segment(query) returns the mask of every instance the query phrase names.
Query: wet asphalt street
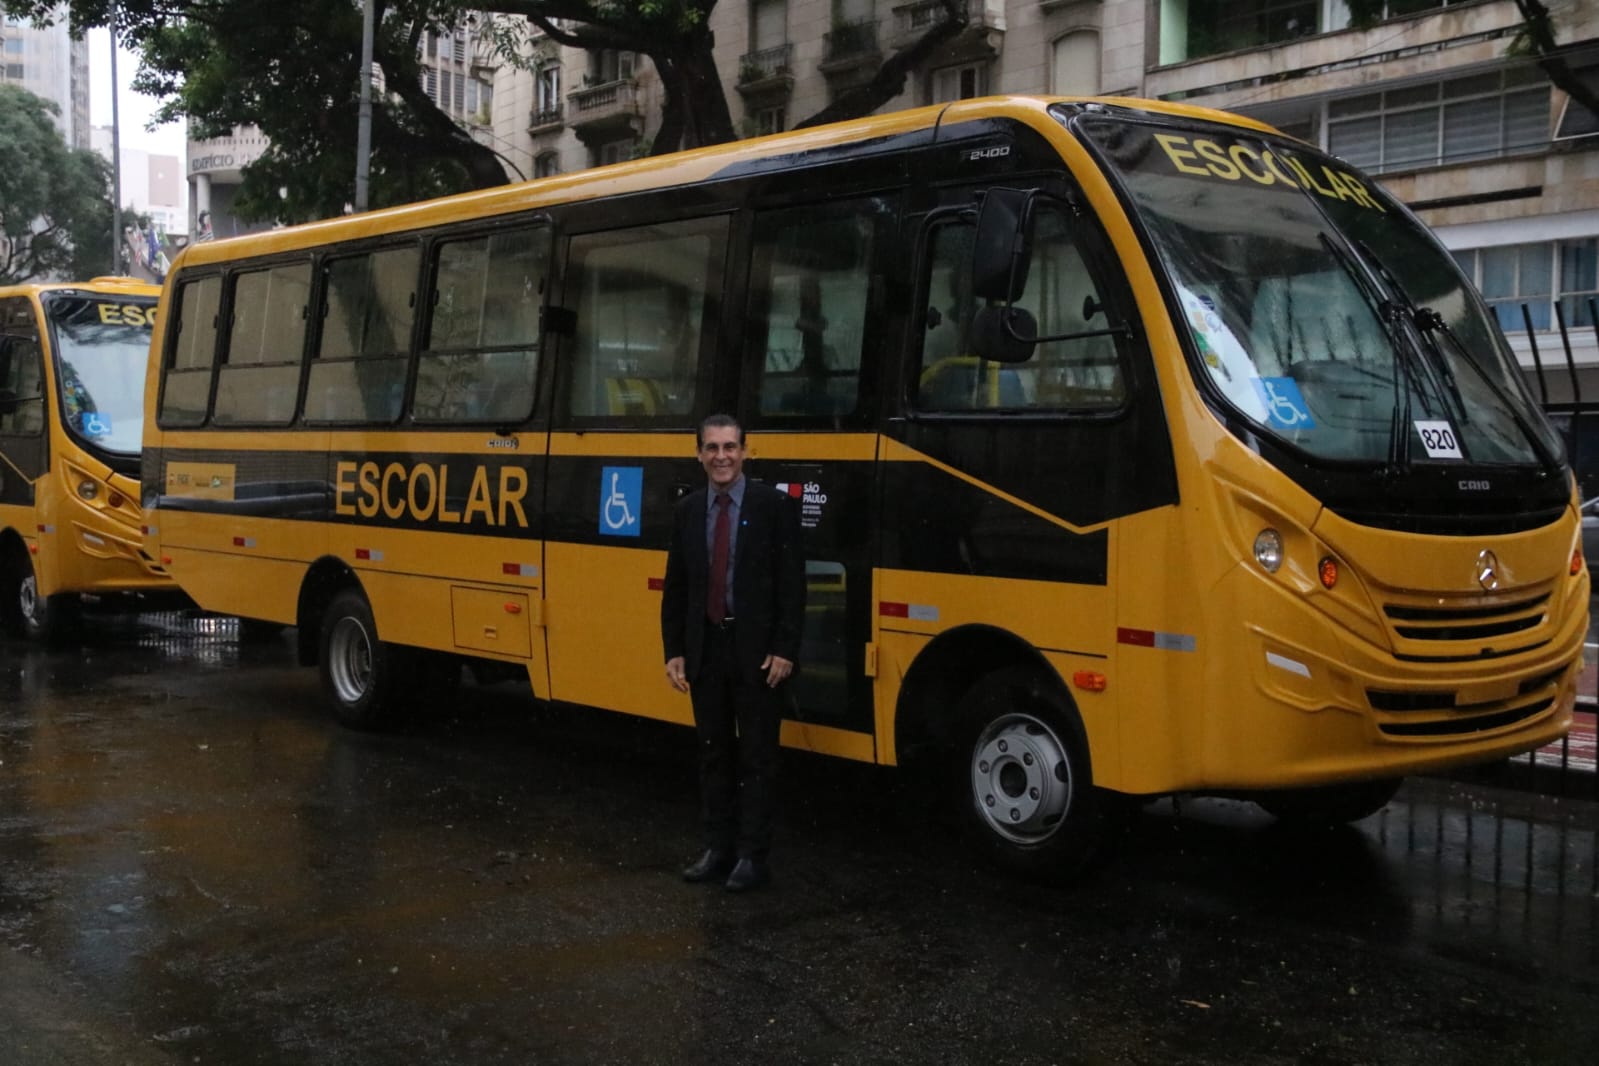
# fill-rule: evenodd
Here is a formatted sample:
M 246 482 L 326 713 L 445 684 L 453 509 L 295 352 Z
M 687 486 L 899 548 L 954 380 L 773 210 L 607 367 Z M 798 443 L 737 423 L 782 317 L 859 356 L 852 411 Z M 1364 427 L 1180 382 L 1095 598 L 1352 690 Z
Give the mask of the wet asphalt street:
M 693 741 L 687 730 L 603 714 L 539 707 L 519 685 L 464 686 L 453 704 L 389 737 L 344 732 L 324 712 L 314 672 L 293 666 L 289 639 L 240 645 L 231 623 L 146 619 L 96 628 L 86 648 L 58 652 L 0 643 L 0 1064 L 1121 1063 L 1495 1064 L 1592 1063 L 1599 1047 L 1599 897 L 1593 804 L 1435 781 L 1410 782 L 1386 811 L 1339 833 L 1290 833 L 1246 803 L 1155 803 L 1135 816 L 1105 868 L 1070 889 L 1017 883 L 970 860 L 927 801 L 894 772 L 787 752 L 774 888 L 745 898 L 680 882 L 677 871 L 696 849 Z

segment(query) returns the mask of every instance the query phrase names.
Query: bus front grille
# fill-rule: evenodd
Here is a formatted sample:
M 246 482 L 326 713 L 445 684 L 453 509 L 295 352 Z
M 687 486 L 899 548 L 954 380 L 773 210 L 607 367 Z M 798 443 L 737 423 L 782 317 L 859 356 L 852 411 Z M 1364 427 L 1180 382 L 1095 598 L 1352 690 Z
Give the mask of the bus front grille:
M 1486 604 L 1477 600 L 1440 604 L 1388 603 L 1382 608 L 1395 636 L 1403 642 L 1421 642 L 1423 647 L 1398 648 L 1400 658 L 1413 661 L 1440 658 L 1449 661 L 1468 661 L 1475 658 L 1492 658 L 1512 650 L 1503 646 L 1493 647 L 1488 642 L 1536 630 L 1546 622 L 1549 594 L 1543 594 Z M 1469 646 L 1449 649 L 1439 646 L 1448 643 Z M 1526 650 L 1527 642 L 1523 639 L 1514 650 Z
M 1454 736 L 1485 732 L 1509 726 L 1541 714 L 1553 705 L 1558 695 L 1557 687 L 1567 671 L 1563 666 L 1522 680 L 1517 686 L 1516 694 L 1506 699 L 1474 704 L 1458 704 L 1456 691 L 1445 689 L 1402 691 L 1367 689 L 1368 704 L 1378 713 L 1378 726 L 1384 734 L 1396 737 L 1421 737 Z
M 1512 708 L 1488 714 L 1462 714 L 1422 721 L 1380 722 L 1379 727 L 1384 734 L 1397 737 L 1422 737 L 1455 736 L 1492 731 L 1524 721 L 1544 712 L 1554 704 L 1554 697 L 1549 696 L 1524 706 Z

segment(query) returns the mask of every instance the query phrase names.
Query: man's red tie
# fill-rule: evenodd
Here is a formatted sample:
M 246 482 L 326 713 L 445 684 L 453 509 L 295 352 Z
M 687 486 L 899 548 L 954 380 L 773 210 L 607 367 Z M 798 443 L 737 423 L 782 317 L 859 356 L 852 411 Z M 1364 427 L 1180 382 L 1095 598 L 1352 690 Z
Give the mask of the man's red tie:
M 707 617 L 712 623 L 721 624 L 726 617 L 726 581 L 728 565 L 730 534 L 730 496 L 726 493 L 718 493 L 715 499 L 717 508 L 711 557 L 707 606 Z

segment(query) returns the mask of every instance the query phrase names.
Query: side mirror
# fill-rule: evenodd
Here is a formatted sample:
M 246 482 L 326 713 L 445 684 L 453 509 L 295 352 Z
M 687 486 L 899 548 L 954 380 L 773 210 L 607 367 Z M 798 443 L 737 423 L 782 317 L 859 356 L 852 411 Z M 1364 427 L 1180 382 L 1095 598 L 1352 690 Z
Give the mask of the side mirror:
M 990 188 L 985 194 L 979 211 L 973 253 L 973 291 L 979 298 L 1007 303 L 1018 300 L 1025 288 L 1029 269 L 1033 203 L 1037 190 Z
M 1023 363 L 1031 358 L 1036 343 L 1037 323 L 1031 312 L 1021 307 L 984 306 L 974 315 L 968 339 L 968 345 L 973 354 L 987 361 L 1005 364 Z

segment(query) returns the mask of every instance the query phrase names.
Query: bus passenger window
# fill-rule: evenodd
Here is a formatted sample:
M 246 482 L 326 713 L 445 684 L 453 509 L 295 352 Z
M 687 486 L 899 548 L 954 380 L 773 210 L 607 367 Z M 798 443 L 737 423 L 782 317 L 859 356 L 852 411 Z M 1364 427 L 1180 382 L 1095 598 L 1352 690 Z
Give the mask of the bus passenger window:
M 840 416 L 856 411 L 859 400 L 861 367 L 872 283 L 871 264 L 877 225 L 892 218 L 889 202 L 877 198 L 765 213 L 757 222 L 751 292 L 751 337 L 764 337 L 758 409 L 764 416 Z
M 159 412 L 159 423 L 166 426 L 198 425 L 204 422 L 207 412 L 218 324 L 222 279 L 218 275 L 180 283 L 174 301 L 173 325 L 168 330 L 169 351 L 166 363 Z
M 1029 360 L 1015 365 L 984 361 L 970 351 L 969 331 L 981 304 L 971 291 L 972 225 L 951 221 L 935 228 L 930 243 L 922 364 L 917 386 L 917 405 L 923 411 L 952 412 L 996 409 L 1086 411 L 1118 408 L 1126 399 L 1122 361 L 1113 337 L 1101 336 L 1039 342 Z M 1025 290 L 1016 304 L 1034 315 L 1040 337 L 1106 328 L 1105 295 L 1087 264 L 1063 212 L 1045 202 L 1036 211 L 1029 273 Z
M 713 344 L 728 226 L 725 216 L 684 221 L 574 237 L 570 243 L 569 304 L 574 303 L 578 321 L 571 346 L 570 375 L 563 380 L 565 411 L 574 418 L 630 420 L 668 417 L 685 424 L 694 410 L 696 388 Z
M 419 253 L 415 245 L 333 260 L 323 271 L 324 296 L 320 335 L 308 376 L 304 418 L 317 422 L 360 422 L 386 424 L 396 421 L 401 411 L 415 304 L 415 287 Z
M 0 433 L 12 435 L 37 435 L 44 427 L 44 405 L 42 371 L 42 357 L 37 341 L 22 337 L 0 338 Z
M 312 268 L 308 261 L 235 275 L 227 345 L 219 371 L 212 419 L 218 424 L 287 424 L 293 417 L 297 399 Z
M 550 239 L 548 227 L 536 227 L 441 244 L 437 257 L 430 297 L 431 317 L 419 361 L 412 415 L 419 422 L 470 421 L 521 422 L 531 414 L 539 354 L 539 315 L 547 279 Z

